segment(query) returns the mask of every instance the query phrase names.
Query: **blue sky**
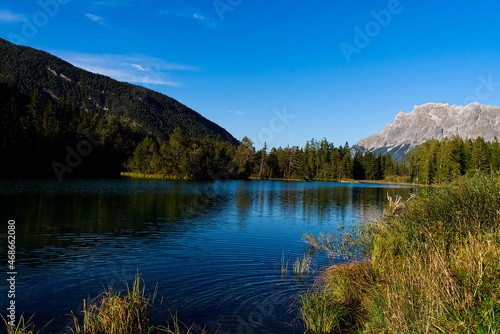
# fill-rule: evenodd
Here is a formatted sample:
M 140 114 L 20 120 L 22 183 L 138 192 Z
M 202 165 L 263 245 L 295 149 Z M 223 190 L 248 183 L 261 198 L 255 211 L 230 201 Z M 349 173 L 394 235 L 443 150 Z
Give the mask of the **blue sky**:
M 348 141 L 351 145 L 374 132 L 378 132 L 401 111 L 410 112 L 414 106 L 429 102 L 437 102 L 461 105 L 474 101 L 484 104 L 500 105 L 500 27 L 498 20 L 500 5 L 497 1 L 448 1 L 442 0 L 336 1 L 310 0 L 306 1 L 216 0 L 200 1 L 136 0 L 33 0 L 21 1 L 7 0 L 0 3 L 0 38 L 47 51 L 85 69 L 156 90 L 180 101 L 226 129 L 238 139 L 249 135 L 257 148 L 266 140 L 269 146 L 305 145 L 306 140 L 326 138 L 337 146 Z

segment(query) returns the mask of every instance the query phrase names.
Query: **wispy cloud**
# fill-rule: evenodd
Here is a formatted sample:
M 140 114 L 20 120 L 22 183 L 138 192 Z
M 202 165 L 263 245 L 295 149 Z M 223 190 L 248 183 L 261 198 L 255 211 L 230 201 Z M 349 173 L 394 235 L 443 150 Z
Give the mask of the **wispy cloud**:
M 89 4 L 91 8 L 115 7 L 125 7 L 130 6 L 130 4 L 132 0 L 108 0 L 100 1 L 102 0 L 97 0 L 95 1 L 89 1 L 88 4 Z
M 85 16 L 91 20 L 101 25 L 106 26 L 107 26 L 104 21 L 104 18 L 90 13 L 86 13 Z
M 175 9 L 163 10 L 158 13 L 165 15 L 172 15 L 176 16 L 180 18 L 193 19 L 206 25 L 210 27 L 216 27 L 216 22 L 212 18 L 204 14 L 199 10 L 191 6 L 187 6 L 187 7 L 179 9 Z
M 237 115 L 241 115 L 245 113 L 245 112 L 238 110 L 237 110 L 233 112 L 233 110 L 230 110 L 227 112 L 232 113 L 233 113 Z
M 24 16 L 19 14 L 15 14 L 5 9 L 1 9 L 0 12 L 0 23 L 15 23 L 20 22 L 23 20 Z
M 136 84 L 165 85 L 181 87 L 181 83 L 175 81 L 170 78 L 173 71 L 199 71 L 200 69 L 195 66 L 171 63 L 165 61 L 157 58 L 140 55 L 96 54 L 72 52 L 68 51 L 52 51 L 52 53 L 76 66 L 92 72 L 108 76 L 117 80 Z
M 137 64 L 131 64 L 129 65 L 139 70 L 145 72 L 149 70 L 144 68 L 141 65 Z

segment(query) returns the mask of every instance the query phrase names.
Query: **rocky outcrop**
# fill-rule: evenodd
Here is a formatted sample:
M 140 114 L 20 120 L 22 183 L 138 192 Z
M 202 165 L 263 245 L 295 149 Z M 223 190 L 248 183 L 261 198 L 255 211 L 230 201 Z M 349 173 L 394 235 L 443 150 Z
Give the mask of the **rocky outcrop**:
M 393 122 L 386 125 L 380 133 L 375 133 L 366 138 L 359 141 L 353 148 L 362 152 L 369 150 L 375 153 L 389 153 L 393 158 L 400 159 L 405 152 L 430 139 L 441 139 L 446 137 L 450 138 L 456 136 L 464 138 L 476 138 L 480 136 L 487 141 L 492 141 L 496 136 L 500 138 L 500 107 L 472 103 L 466 106 L 459 106 L 437 103 L 427 103 L 416 107 L 410 113 L 399 112 Z

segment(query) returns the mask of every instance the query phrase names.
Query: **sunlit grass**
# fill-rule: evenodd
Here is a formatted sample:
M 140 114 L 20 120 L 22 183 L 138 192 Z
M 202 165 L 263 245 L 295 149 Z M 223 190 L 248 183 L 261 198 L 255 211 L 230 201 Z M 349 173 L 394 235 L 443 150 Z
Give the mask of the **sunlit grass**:
M 9 321 L 2 316 L 2 318 L 5 323 L 7 332 L 7 334 L 35 334 L 39 332 L 35 332 L 35 326 L 31 321 L 31 320 L 33 316 L 26 320 L 24 316 L 25 315 L 21 315 L 15 326 L 9 325 Z
M 293 273 L 299 275 L 303 274 L 307 274 L 310 272 L 311 266 L 311 261 L 312 261 L 311 257 L 305 255 L 301 258 L 297 258 L 294 264 L 293 265 Z
M 100 296 L 94 300 L 89 302 L 84 300 L 83 315 L 82 323 L 80 324 L 77 317 L 73 314 L 73 319 L 75 327 L 74 333 L 79 334 L 115 334 L 138 333 L 151 333 L 152 327 L 150 323 L 152 304 L 154 300 L 156 292 L 152 297 L 146 296 L 145 287 L 140 277 L 136 276 L 131 288 L 127 285 L 127 289 L 126 293 L 117 292 L 111 287 Z
M 166 320 L 167 326 L 152 326 L 151 321 L 151 314 L 157 290 L 155 290 L 152 296 L 146 294 L 144 282 L 138 274 L 130 287 L 127 283 L 127 290 L 123 292 L 116 292 L 111 286 L 99 296 L 93 300 L 84 300 L 83 312 L 83 318 L 80 323 L 79 318 L 72 311 L 71 314 L 74 328 L 68 328 L 73 334 L 158 334 L 162 333 L 171 334 L 193 334 L 192 328 L 184 324 L 178 319 L 177 314 L 169 316 Z M 43 329 L 35 332 L 35 326 L 31 321 L 32 317 L 26 320 L 22 314 L 15 326 L 10 326 L 7 320 L 2 316 L 6 326 L 7 334 L 35 334 L 40 333 Z M 196 333 L 202 334 L 207 333 L 204 329 L 197 329 Z
M 447 186 L 431 189 L 425 194 L 408 202 L 397 198 L 391 200 L 383 218 L 369 229 L 357 234 L 364 236 L 368 230 L 371 240 L 366 244 L 370 252 L 370 259 L 365 261 L 339 265 L 328 268 L 322 276 L 322 285 L 301 297 L 301 316 L 309 333 L 352 332 L 381 333 L 500 333 L 500 295 L 498 288 L 500 281 L 500 186 L 498 176 L 486 176 L 481 174 L 460 179 Z

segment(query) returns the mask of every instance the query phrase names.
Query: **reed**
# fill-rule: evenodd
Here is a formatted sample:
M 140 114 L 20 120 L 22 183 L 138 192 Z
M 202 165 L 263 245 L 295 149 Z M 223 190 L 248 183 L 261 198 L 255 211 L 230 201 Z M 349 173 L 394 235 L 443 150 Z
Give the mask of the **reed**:
M 281 263 L 281 271 L 282 275 L 287 274 L 288 272 L 289 260 L 288 256 L 286 259 L 284 253 L 284 251 L 282 256 Z
M 152 327 L 150 323 L 152 306 L 156 293 L 152 297 L 146 296 L 145 287 L 141 278 L 137 275 L 131 287 L 127 284 L 127 289 L 126 293 L 116 292 L 113 288 L 109 287 L 101 296 L 90 302 L 84 300 L 83 317 L 83 322 L 80 324 L 77 317 L 73 314 L 73 320 L 75 328 L 73 333 L 80 334 L 135 334 L 152 333 Z
M 24 316 L 25 315 L 21 315 L 18 320 L 17 325 L 12 326 L 9 323 L 2 315 L 2 318 L 5 323 L 6 327 L 7 334 L 34 334 L 39 332 L 35 332 L 35 326 L 31 321 L 31 320 L 33 316 L 26 320 Z
M 301 297 L 301 316 L 309 333 L 329 333 L 337 331 L 383 333 L 500 333 L 500 294 L 497 289 L 500 282 L 500 179 L 498 175 L 489 176 L 478 174 L 461 178 L 445 186 L 430 189 L 407 202 L 397 198 L 391 200 L 383 218 L 369 230 L 372 239 L 367 244 L 370 250 L 370 260 L 334 266 L 325 270 L 318 287 Z
M 307 274 L 310 272 L 311 262 L 312 261 L 311 257 L 305 255 L 301 258 L 297 258 L 294 264 L 293 265 L 293 270 L 294 274 L 298 275 Z
M 156 327 L 155 328 L 155 333 L 160 334 L 160 333 L 173 334 L 192 334 L 192 327 L 194 326 L 189 327 L 178 320 L 177 314 L 170 314 L 170 321 L 168 321 L 167 327 L 162 326 Z M 200 334 L 205 334 L 207 333 L 204 328 L 202 328 Z
M 159 334 L 163 333 L 170 334 L 193 334 L 192 327 L 194 326 L 189 327 L 179 321 L 177 314 L 171 315 L 167 320 L 167 326 L 151 326 L 151 314 L 152 308 L 156 295 L 156 289 L 151 297 L 146 294 L 145 286 L 139 274 L 135 278 L 131 287 L 127 284 L 127 288 L 126 292 L 117 292 L 111 287 L 95 299 L 90 301 L 84 300 L 83 315 L 82 323 L 80 324 L 78 317 L 71 312 L 74 328 L 69 329 L 75 334 Z M 36 334 L 41 332 L 48 324 L 43 327 L 40 331 L 35 332 L 35 326 L 31 321 L 32 317 L 27 320 L 21 315 L 16 326 L 10 326 L 7 320 L 2 316 L 6 326 L 7 334 Z M 197 329 L 196 333 L 205 334 L 208 332 L 204 329 Z

